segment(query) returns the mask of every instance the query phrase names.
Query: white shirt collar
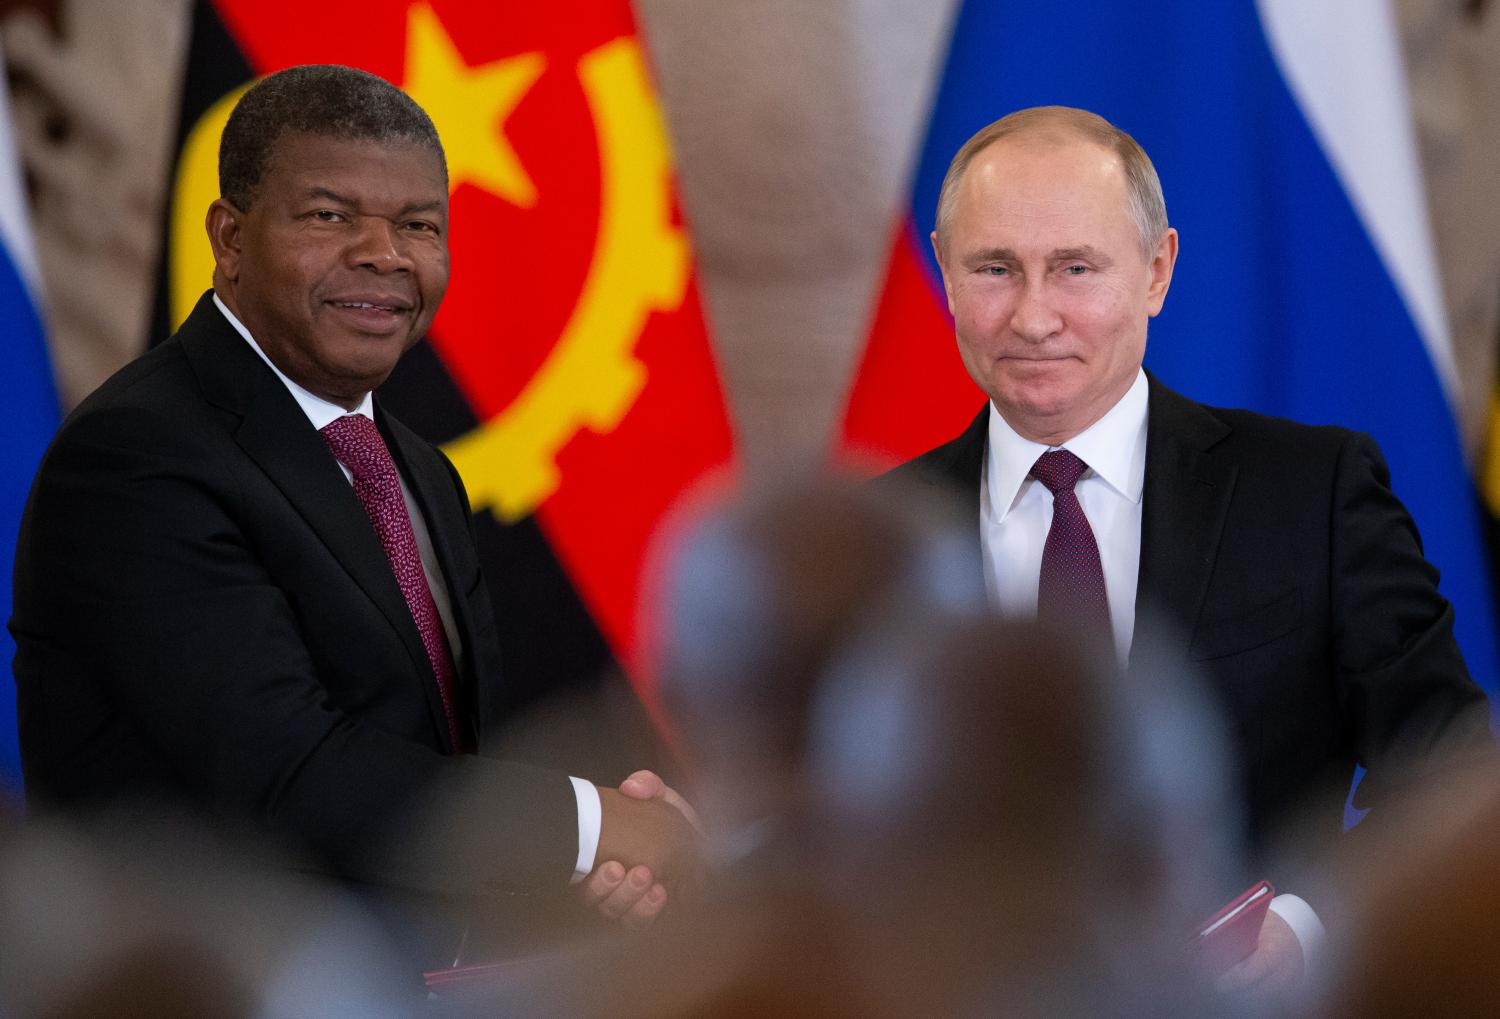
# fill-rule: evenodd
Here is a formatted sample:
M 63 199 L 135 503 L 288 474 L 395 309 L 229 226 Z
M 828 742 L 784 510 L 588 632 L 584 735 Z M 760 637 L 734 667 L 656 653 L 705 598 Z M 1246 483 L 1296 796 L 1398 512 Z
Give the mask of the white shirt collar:
M 320 430 L 338 418 L 351 413 L 362 415 L 373 420 L 373 400 L 371 392 L 365 393 L 359 405 L 352 411 L 312 393 L 288 377 L 270 360 L 242 322 L 230 311 L 215 291 L 212 300 L 227 320 L 283 383 L 295 399 L 314 427 Z
M 1129 501 L 1139 504 L 1144 488 L 1145 445 L 1149 390 L 1144 371 L 1138 369 L 1136 378 L 1122 398 L 1102 417 L 1087 429 L 1058 447 L 1050 447 L 1024 438 L 1015 432 L 992 403 L 988 431 L 986 475 L 990 512 L 996 521 L 1003 520 L 1016 501 L 1033 465 L 1042 453 L 1055 448 L 1067 448 L 1089 465 L 1092 476 L 1096 476 Z

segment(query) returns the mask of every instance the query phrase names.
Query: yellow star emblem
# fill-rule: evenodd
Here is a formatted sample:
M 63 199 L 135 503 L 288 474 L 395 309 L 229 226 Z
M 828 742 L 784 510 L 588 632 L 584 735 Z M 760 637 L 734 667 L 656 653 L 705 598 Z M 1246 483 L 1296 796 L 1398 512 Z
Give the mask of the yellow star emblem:
M 541 53 L 527 53 L 471 67 L 466 64 L 433 10 L 423 3 L 409 8 L 404 89 L 429 113 L 441 137 L 448 162 L 450 191 L 468 181 L 520 207 L 531 208 L 537 201 L 536 187 L 504 133 L 503 125 L 546 67 Z

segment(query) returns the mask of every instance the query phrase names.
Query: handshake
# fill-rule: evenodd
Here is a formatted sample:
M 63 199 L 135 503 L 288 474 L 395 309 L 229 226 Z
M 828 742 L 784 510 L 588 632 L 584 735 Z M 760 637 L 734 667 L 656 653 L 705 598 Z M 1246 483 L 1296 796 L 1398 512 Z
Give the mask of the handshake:
M 678 897 L 700 885 L 703 875 L 702 847 L 703 829 L 694 809 L 652 771 L 636 771 L 616 789 L 600 787 L 601 825 L 595 868 L 581 886 L 585 903 L 631 930 L 648 928 L 666 905 L 669 887 Z

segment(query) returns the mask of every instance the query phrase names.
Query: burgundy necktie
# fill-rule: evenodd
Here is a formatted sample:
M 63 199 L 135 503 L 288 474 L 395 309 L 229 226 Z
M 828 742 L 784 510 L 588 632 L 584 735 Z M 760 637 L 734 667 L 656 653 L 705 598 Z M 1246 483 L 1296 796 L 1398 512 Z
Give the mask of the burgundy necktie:
M 375 423 L 365 416 L 352 414 L 338 418 L 320 431 L 333 454 L 353 474 L 353 487 L 377 533 L 414 620 L 436 677 L 448 727 L 454 746 L 462 748 L 455 704 L 456 672 L 446 636 L 427 580 L 399 481 L 398 470 Z
M 1109 608 L 1098 546 L 1095 537 L 1074 490 L 1077 481 L 1087 468 L 1086 464 L 1067 449 L 1047 451 L 1039 457 L 1030 473 L 1053 493 L 1053 517 L 1043 550 L 1038 595 L 1038 619 L 1080 631 L 1095 639 L 1111 639 Z

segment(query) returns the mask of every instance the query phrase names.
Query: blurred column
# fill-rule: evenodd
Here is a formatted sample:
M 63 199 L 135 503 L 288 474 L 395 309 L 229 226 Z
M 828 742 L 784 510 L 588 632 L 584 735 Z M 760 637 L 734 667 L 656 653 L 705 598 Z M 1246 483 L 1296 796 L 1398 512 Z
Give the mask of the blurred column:
M 155 273 L 170 136 L 173 129 L 187 25 L 188 0 L 63 0 L 49 4 L 11 3 L 4 5 L 0 34 L 11 82 L 18 145 L 30 192 L 37 246 L 47 301 L 45 315 L 55 374 L 63 403 L 68 409 L 143 348 Z
M 941 58 L 953 2 L 906 0 L 753 0 L 725 5 L 694 0 L 636 0 L 677 151 L 686 214 L 697 248 L 705 300 L 746 463 L 753 469 L 821 455 L 842 406 L 857 350 L 862 347 L 873 293 L 881 281 L 897 204 L 906 194 L 909 167 L 932 93 L 936 62 Z
M 1397 6 L 1405 47 L 1414 115 L 1424 168 L 1440 269 L 1462 388 L 1459 412 L 1466 448 L 1472 456 L 1484 438 L 1500 337 L 1500 112 L 1500 4 L 1493 0 L 1398 0 Z

